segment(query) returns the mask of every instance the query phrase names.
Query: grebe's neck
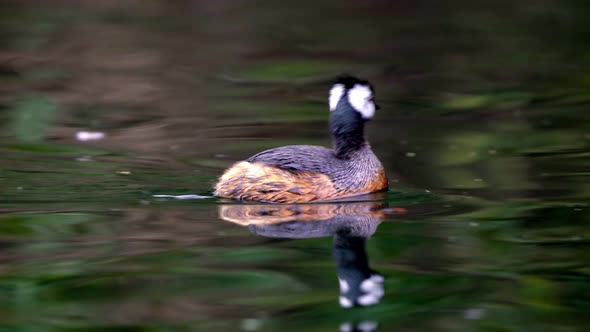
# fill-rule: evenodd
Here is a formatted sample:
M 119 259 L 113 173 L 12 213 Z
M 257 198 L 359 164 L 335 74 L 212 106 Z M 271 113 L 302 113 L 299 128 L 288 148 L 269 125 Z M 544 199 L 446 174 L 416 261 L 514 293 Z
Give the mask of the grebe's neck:
M 345 98 L 342 98 L 339 102 L 337 108 L 331 112 L 330 124 L 333 138 L 333 146 L 337 157 L 343 159 L 349 159 L 355 155 L 359 151 L 369 145 L 368 144 L 364 136 L 364 127 L 366 120 L 364 120 L 359 112 L 355 111 Z

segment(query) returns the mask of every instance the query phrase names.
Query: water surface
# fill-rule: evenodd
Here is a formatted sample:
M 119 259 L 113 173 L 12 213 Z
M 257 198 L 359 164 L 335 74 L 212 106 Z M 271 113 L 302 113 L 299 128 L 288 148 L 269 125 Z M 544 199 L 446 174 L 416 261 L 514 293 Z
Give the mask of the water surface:
M 278 3 L 266 1 L 183 1 L 99 2 L 63 0 L 50 5 L 40 1 L 7 1 L 0 15 L 0 120 L 0 330 L 13 331 L 278 331 L 389 331 L 393 330 L 506 331 L 583 331 L 589 327 L 585 314 L 590 309 L 589 254 L 590 79 L 588 5 L 582 1 L 387 2 L 289 1 Z M 329 145 L 327 94 L 332 76 L 343 72 L 364 76 L 376 86 L 380 110 L 367 129 L 368 139 L 388 171 L 391 189 L 383 196 L 336 203 L 288 206 L 235 203 L 211 197 L 213 183 L 226 167 L 263 149 L 290 144 Z M 378 274 L 369 305 L 350 308 L 343 296 L 352 301 L 366 294 L 352 286 Z M 199 195 L 186 200 L 156 195 Z

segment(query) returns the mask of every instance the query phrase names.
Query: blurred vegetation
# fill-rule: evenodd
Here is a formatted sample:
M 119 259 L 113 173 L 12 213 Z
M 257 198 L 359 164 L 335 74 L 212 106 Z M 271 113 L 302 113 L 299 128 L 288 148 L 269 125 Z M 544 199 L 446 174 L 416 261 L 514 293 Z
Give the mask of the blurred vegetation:
M 590 26 L 587 19 L 588 1 L 490 1 L 348 2 L 334 1 L 240 2 L 167 1 L 153 0 L 120 2 L 4 0 L 0 14 L 0 248 L 0 331 L 193 331 L 232 330 L 337 331 L 343 323 L 377 322 L 380 330 L 585 331 L 589 327 L 584 315 L 590 308 L 589 206 L 590 190 Z M 217 199 L 188 201 L 154 199 L 151 194 L 211 194 L 211 186 L 223 168 L 262 149 L 287 144 L 328 144 L 326 93 L 332 76 L 344 71 L 364 76 L 374 83 L 381 109 L 367 131 L 373 147 L 386 166 L 393 187 L 387 199 L 390 207 L 406 207 L 407 214 L 390 216 L 367 243 L 371 266 L 386 276 L 384 302 L 370 308 L 347 310 L 338 308 L 338 288 L 330 239 L 274 240 L 252 235 L 247 229 L 217 220 Z M 104 131 L 105 140 L 83 142 L 75 139 L 77 131 Z
M 15 117 L 12 123 L 8 124 L 14 129 L 14 135 L 19 141 L 26 142 L 36 142 L 41 141 L 45 138 L 46 130 L 50 127 L 52 118 L 57 110 L 56 105 L 42 96 L 29 96 L 18 102 L 14 106 L 12 111 Z

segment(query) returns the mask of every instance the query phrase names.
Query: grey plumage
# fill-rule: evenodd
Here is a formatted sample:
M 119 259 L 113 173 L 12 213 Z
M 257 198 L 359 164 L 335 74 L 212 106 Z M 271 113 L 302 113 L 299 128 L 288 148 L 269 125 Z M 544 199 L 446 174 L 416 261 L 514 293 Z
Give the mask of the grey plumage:
M 334 150 L 319 146 L 303 145 L 297 145 L 274 148 L 259 153 L 246 160 L 251 163 L 260 162 L 266 165 L 276 167 L 293 172 L 311 172 L 324 174 L 328 176 L 337 188 L 364 188 L 373 180 L 377 177 L 382 168 L 381 164 L 367 143 L 361 148 L 350 155 L 350 159 L 343 159 L 337 157 Z
M 281 168 L 286 170 L 303 172 L 310 171 L 324 173 L 331 170 L 333 166 L 337 165 L 342 161 L 337 159 L 333 150 L 321 146 L 301 145 L 292 145 L 270 149 L 259 153 L 246 160 L 249 162 L 261 162 L 267 165 Z

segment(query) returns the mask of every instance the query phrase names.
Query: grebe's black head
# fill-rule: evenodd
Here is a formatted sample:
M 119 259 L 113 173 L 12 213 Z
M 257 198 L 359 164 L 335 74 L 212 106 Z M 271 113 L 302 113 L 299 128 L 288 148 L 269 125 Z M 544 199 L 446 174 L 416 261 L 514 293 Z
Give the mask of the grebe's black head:
M 379 108 L 374 101 L 374 88 L 369 82 L 349 75 L 343 75 L 338 77 L 331 89 L 329 95 L 329 103 L 330 111 L 334 111 L 344 103 L 350 105 L 354 111 L 358 112 L 364 120 L 369 120 L 374 116 L 375 110 Z
M 373 117 L 377 107 L 373 101 L 374 90 L 371 84 L 367 81 L 346 75 L 338 78 L 330 90 L 329 99 L 329 103 L 331 115 L 330 124 L 333 137 L 333 143 L 336 154 L 339 158 L 347 159 L 355 155 L 356 152 L 368 146 L 364 136 L 364 124 Z

